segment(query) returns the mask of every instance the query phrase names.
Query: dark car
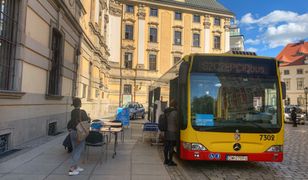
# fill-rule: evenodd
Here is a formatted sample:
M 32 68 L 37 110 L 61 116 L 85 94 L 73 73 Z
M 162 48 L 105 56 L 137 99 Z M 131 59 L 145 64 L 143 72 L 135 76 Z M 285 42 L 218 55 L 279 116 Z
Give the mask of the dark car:
M 132 103 L 128 103 L 123 106 L 123 108 L 129 108 L 130 119 L 144 118 L 145 116 L 145 110 L 142 104 L 136 103 L 130 102 Z

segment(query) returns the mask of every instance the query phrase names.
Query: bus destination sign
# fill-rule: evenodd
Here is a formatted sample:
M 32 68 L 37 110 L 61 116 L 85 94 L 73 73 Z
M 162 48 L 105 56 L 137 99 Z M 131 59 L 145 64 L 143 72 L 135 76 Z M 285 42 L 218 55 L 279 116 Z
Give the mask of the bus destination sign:
M 275 75 L 275 69 L 276 69 L 274 60 L 262 59 L 243 59 L 239 60 L 232 57 L 227 57 L 221 58 L 211 57 L 207 59 L 202 59 L 198 57 L 194 59 L 193 67 L 192 68 L 192 72 L 217 73 L 243 74 L 252 75 Z

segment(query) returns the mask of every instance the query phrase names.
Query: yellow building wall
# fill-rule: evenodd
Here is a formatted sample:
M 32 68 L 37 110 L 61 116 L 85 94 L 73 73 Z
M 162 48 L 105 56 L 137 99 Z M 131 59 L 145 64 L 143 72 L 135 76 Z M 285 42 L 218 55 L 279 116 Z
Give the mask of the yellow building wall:
M 74 63 L 74 49 L 72 45 L 71 45 L 66 41 L 65 40 L 64 49 L 64 60 L 70 62 L 70 63 Z
M 161 18 L 160 19 L 159 31 L 162 32 L 160 38 L 159 46 L 161 51 L 159 52 L 160 54 L 160 59 L 158 59 L 160 67 L 159 66 L 160 73 L 166 72 L 170 66 L 171 65 L 170 60 L 172 58 L 171 53 L 173 41 L 173 40 L 174 39 L 169 37 L 173 37 L 173 32 L 172 23 L 173 13 L 166 10 L 158 10 L 162 12 L 159 14 Z
M 30 37 L 35 40 L 43 46 L 47 48 L 49 47 L 49 33 L 50 29 L 48 23 L 46 22 L 40 17 L 29 7 L 27 7 L 26 27 L 26 34 L 29 38 Z M 45 33 L 42 33 L 43 32 Z
M 24 92 L 41 94 L 45 94 L 46 92 L 47 84 L 46 86 L 47 80 L 46 82 L 47 76 L 47 71 L 45 70 L 29 64 L 28 63 L 24 63 L 23 66 L 23 73 L 24 73 L 22 77 L 22 91 Z M 39 85 L 34 85 L 34 82 L 39 82 Z

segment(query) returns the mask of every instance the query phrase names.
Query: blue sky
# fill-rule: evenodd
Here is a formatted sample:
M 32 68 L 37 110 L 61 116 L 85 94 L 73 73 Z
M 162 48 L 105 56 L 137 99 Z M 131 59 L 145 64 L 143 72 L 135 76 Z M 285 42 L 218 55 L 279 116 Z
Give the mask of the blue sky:
M 286 44 L 293 42 L 297 42 L 301 39 L 308 41 L 308 0 L 216 0 L 234 13 L 241 29 L 241 33 L 245 38 L 245 50 L 255 51 L 259 55 L 276 57 Z

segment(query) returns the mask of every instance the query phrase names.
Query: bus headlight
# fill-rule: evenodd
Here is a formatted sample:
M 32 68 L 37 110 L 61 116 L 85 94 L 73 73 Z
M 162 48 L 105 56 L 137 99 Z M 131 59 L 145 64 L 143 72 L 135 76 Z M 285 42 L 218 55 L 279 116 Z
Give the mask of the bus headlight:
M 183 145 L 184 149 L 188 150 L 199 151 L 205 151 L 208 149 L 202 145 L 203 144 L 197 143 L 193 143 L 183 142 Z
M 281 145 L 273 145 L 275 146 L 271 146 L 266 152 L 283 152 L 283 146 Z

